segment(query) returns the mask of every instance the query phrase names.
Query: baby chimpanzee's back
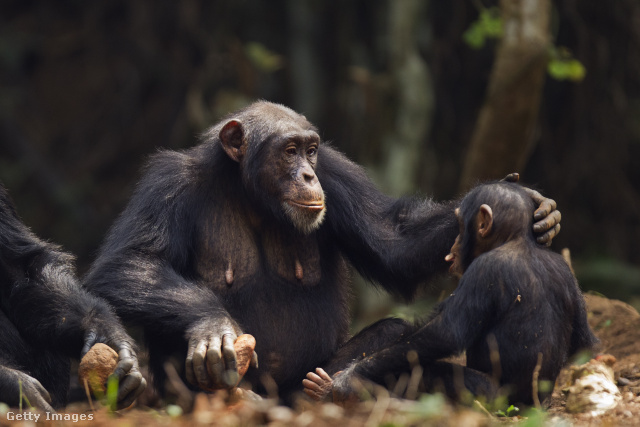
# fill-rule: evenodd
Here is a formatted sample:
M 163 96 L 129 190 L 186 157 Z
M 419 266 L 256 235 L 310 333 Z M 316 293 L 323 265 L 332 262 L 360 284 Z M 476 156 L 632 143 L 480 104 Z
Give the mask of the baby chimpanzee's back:
M 490 206 L 493 214 L 493 240 L 487 250 L 472 260 L 464 272 L 463 279 L 470 279 L 478 285 L 488 287 L 486 296 L 491 298 L 496 315 L 487 330 L 486 339 L 480 339 L 467 350 L 468 367 L 485 372 L 492 372 L 491 351 L 497 351 L 500 358 L 500 383 L 510 387 L 510 400 L 528 403 L 532 397 L 532 376 L 536 366 L 540 362 L 539 380 L 550 380 L 550 392 L 556 377 L 571 355 L 582 349 L 591 349 L 597 340 L 588 326 L 584 300 L 574 276 L 562 256 L 537 244 L 531 230 L 531 214 L 533 207 L 531 200 L 518 185 L 500 182 L 476 187 L 463 201 L 459 212 L 462 217 L 479 209 L 479 203 Z M 547 394 L 541 389 L 541 397 Z M 468 229 L 467 236 L 473 238 Z M 476 247 L 481 243 L 474 242 Z

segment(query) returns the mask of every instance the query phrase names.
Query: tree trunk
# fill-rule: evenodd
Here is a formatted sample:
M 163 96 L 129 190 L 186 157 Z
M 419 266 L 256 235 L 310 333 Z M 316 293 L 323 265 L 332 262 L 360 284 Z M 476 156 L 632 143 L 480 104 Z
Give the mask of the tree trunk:
M 381 181 L 385 183 L 385 189 L 393 195 L 402 195 L 414 190 L 418 168 L 421 162 L 421 148 L 429 132 L 431 125 L 434 102 L 431 76 L 428 66 L 420 54 L 417 39 L 418 25 L 423 24 L 420 19 L 425 3 L 421 0 L 395 0 L 390 3 L 389 51 L 390 71 L 393 83 L 392 87 L 396 97 L 395 128 L 382 139 L 388 155 Z
M 487 97 L 481 109 L 465 160 L 460 186 L 461 190 L 469 189 L 477 180 L 499 179 L 509 173 L 520 171 L 524 168 L 534 144 L 534 134 L 545 76 L 550 35 L 549 27 L 550 15 L 550 0 L 500 0 L 504 30 L 503 35 L 496 53 L 496 59 L 491 74 Z

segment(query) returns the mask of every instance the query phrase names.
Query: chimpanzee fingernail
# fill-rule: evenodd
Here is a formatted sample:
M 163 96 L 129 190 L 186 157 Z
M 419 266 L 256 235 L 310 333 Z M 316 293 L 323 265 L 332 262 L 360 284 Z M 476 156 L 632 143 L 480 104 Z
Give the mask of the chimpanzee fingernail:
M 224 381 L 227 386 L 232 387 L 236 385 L 239 381 L 239 375 L 236 371 L 228 370 L 224 373 L 223 377 Z

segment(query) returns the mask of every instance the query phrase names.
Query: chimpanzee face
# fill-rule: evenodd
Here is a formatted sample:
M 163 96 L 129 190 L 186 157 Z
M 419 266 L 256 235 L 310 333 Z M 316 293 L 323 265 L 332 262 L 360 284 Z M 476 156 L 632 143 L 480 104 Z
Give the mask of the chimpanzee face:
M 272 144 L 269 157 L 276 161 L 268 175 L 276 174 L 271 186 L 276 192 L 272 195 L 278 199 L 285 214 L 297 229 L 307 234 L 318 228 L 322 222 L 326 211 L 322 187 L 315 173 L 320 138 L 313 130 L 282 136 Z
M 456 209 L 455 212 L 459 225 L 459 233 L 455 240 L 450 252 L 445 258 L 446 261 L 451 263 L 449 270 L 450 273 L 460 278 L 463 275 L 464 271 L 462 264 L 462 259 L 461 250 L 464 234 L 464 223 L 461 217 L 459 209 Z
M 271 212 L 277 218 L 283 218 L 301 232 L 307 234 L 317 229 L 322 222 L 326 211 L 324 193 L 315 172 L 320 138 L 311 124 L 303 116 L 290 114 L 286 111 L 277 110 L 269 124 L 258 129 L 247 128 L 239 119 L 231 120 L 223 126 L 219 134 L 222 145 L 228 156 L 239 163 L 244 186 L 257 204 Z

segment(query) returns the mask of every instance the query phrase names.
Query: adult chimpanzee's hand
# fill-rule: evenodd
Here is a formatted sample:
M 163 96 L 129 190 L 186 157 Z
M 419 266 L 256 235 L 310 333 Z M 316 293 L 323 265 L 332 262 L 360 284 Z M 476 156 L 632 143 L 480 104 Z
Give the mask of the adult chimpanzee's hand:
M 119 384 L 117 399 L 117 403 L 118 409 L 128 408 L 135 400 L 146 388 L 146 381 L 143 377 L 139 369 L 138 360 L 135 352 L 127 340 L 118 338 L 110 339 L 100 336 L 93 331 L 90 331 L 85 338 L 85 343 L 80 356 L 84 356 L 92 346 L 98 343 L 103 343 L 108 345 L 118 353 L 118 362 L 112 375 L 118 378 Z
M 12 406 L 19 406 L 20 403 L 19 399 L 24 398 L 28 401 L 28 404 L 44 411 L 52 413 L 56 411 L 51 407 L 51 397 L 47 391 L 38 380 L 23 372 L 5 367 L 0 367 L 0 375 L 3 380 L 9 380 L 0 385 L 1 397 L 3 401 Z
M 550 246 L 553 238 L 560 232 L 561 226 L 561 215 L 560 211 L 556 209 L 556 202 L 552 199 L 543 197 L 539 192 L 523 186 L 524 189 L 539 207 L 534 213 L 534 218 L 537 222 L 533 226 L 534 232 L 538 234 L 537 238 L 537 242 L 546 246 Z M 504 178 L 503 181 L 512 182 L 518 182 L 519 178 L 519 173 L 511 173 Z
M 186 361 L 186 378 L 191 384 L 206 390 L 211 390 L 236 387 L 240 379 L 237 363 L 237 355 L 234 347 L 234 343 L 237 337 L 242 334 L 241 329 L 232 320 L 226 317 L 214 319 L 208 318 L 195 323 L 187 332 L 186 337 L 188 341 L 188 349 Z M 250 366 L 257 367 L 257 355 L 254 351 Z

